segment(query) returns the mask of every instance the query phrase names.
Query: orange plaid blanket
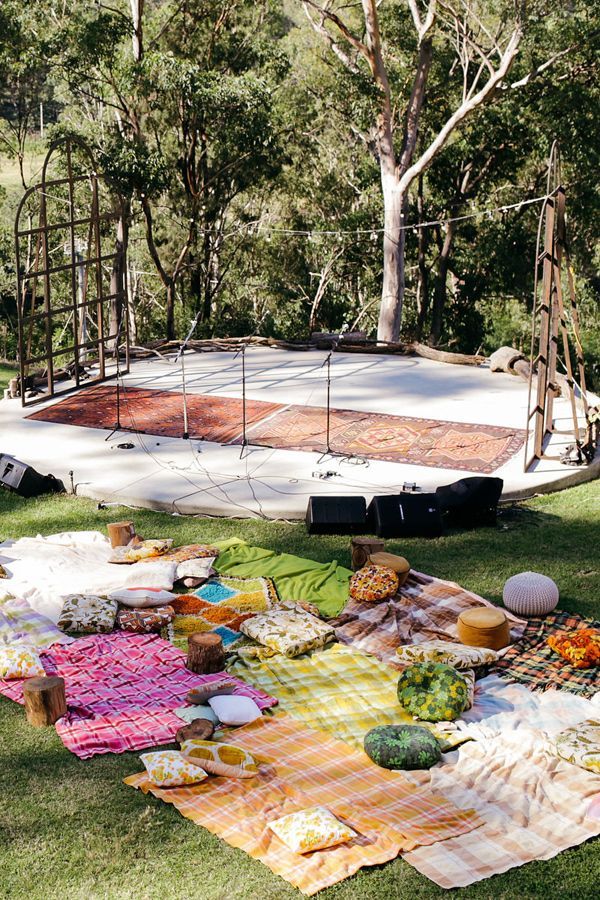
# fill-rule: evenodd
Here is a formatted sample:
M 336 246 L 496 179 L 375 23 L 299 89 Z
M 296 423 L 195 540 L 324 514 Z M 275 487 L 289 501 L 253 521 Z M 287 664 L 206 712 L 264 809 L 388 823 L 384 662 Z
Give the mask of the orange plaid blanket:
M 389 772 L 374 765 L 365 754 L 324 733 L 312 731 L 284 714 L 267 719 L 260 719 L 235 731 L 235 742 L 261 760 L 260 773 L 256 778 L 240 780 L 213 776 L 196 786 L 162 789 L 151 786 L 145 772 L 125 778 L 125 783 L 173 804 L 181 814 L 262 862 L 274 872 L 309 896 L 346 878 L 364 866 L 380 864 L 395 858 L 399 852 L 453 837 L 478 827 L 482 821 L 472 809 L 459 809 L 428 785 L 417 787 L 400 773 Z M 323 805 L 359 834 L 350 843 L 304 855 L 291 852 L 267 827 L 269 821 L 314 805 Z

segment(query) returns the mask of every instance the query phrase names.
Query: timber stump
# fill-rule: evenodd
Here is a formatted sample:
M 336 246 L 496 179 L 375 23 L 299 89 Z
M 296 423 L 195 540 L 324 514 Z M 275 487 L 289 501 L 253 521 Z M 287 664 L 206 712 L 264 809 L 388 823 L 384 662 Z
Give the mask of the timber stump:
M 213 632 L 199 632 L 188 636 L 188 649 L 186 667 L 196 674 L 212 674 L 223 671 L 224 661 L 224 651 L 221 637 Z
M 65 692 L 65 682 L 62 677 L 54 676 L 41 676 L 28 679 L 23 686 L 23 691 L 25 710 L 28 723 L 33 726 L 40 727 L 52 725 L 67 712 L 67 708 Z

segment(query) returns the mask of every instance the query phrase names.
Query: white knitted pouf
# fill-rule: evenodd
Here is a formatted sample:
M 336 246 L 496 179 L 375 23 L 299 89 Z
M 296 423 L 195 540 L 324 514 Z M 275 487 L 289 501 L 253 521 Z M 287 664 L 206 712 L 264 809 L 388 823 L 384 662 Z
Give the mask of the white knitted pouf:
M 558 587 L 552 579 L 542 574 L 533 572 L 523 572 L 513 576 L 506 581 L 503 591 L 503 601 L 506 608 L 515 614 L 521 616 L 541 616 L 546 615 L 553 611 L 558 604 L 559 596 Z

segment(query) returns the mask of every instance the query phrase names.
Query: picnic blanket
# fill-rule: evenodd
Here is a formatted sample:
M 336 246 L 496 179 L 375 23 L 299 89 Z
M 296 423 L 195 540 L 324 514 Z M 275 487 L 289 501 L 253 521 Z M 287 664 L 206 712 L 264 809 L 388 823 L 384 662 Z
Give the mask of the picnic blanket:
M 493 670 L 506 679 L 510 679 L 526 684 L 530 690 L 544 691 L 550 689 L 557 689 L 585 695 L 593 695 L 600 687 L 599 671 L 597 667 L 578 669 L 573 667 L 546 644 L 547 637 L 560 631 L 589 627 L 600 629 L 600 622 L 574 614 L 559 611 L 544 617 L 530 619 L 520 640 L 508 649 L 501 659 L 494 666 Z
M 273 578 L 280 600 L 293 602 L 308 601 L 316 606 L 324 617 L 337 615 L 341 611 L 348 599 L 348 583 L 353 571 L 339 565 L 335 559 L 327 564 L 285 553 L 279 554 L 271 550 L 252 546 L 237 538 L 214 543 L 221 551 L 213 567 L 220 573 L 242 577 L 266 577 Z
M 56 623 L 60 616 L 65 596 L 72 593 L 87 593 L 103 595 L 123 587 L 132 586 L 155 587 L 172 589 L 177 563 L 156 561 L 129 565 L 115 565 L 108 562 L 113 550 L 108 539 L 98 531 L 60 532 L 46 537 L 25 538 L 0 544 L 0 562 L 10 575 L 3 586 L 14 595 L 28 601 L 32 608 Z
M 226 666 L 229 672 L 268 693 L 278 697 L 279 707 L 309 727 L 326 731 L 357 749 L 362 751 L 364 737 L 369 730 L 379 725 L 414 723 L 413 717 L 400 706 L 397 695 L 398 673 L 384 663 L 351 647 L 336 644 L 326 649 L 290 659 L 280 654 L 266 659 L 238 657 Z M 427 723 L 421 723 L 435 733 L 444 749 L 454 746 L 469 737 L 459 733 L 451 723 L 434 726 Z
M 341 614 L 332 621 L 338 640 L 379 658 L 395 668 L 402 669 L 406 664 L 399 661 L 396 652 L 397 646 L 437 639 L 457 642 L 456 623 L 458 615 L 464 610 L 483 605 L 489 607 L 494 606 L 490 602 L 454 583 L 411 570 L 408 579 L 395 596 L 379 603 L 363 602 L 351 599 Z M 511 628 L 511 636 L 514 641 L 522 634 L 526 622 L 506 612 Z
M 37 648 L 45 648 L 57 643 L 67 644 L 75 640 L 63 633 L 51 620 L 32 609 L 27 601 L 13 597 L 0 602 L 0 643 L 10 644 L 15 642 L 24 643 Z
M 462 887 L 538 859 L 547 859 L 600 833 L 600 817 L 594 817 L 593 808 L 600 798 L 600 776 L 554 757 L 543 749 L 537 733 L 520 728 L 489 740 L 469 742 L 445 757 L 445 764 L 426 771 L 410 772 L 410 777 L 419 788 L 428 787 L 443 794 L 460 807 L 474 807 L 486 823 L 471 834 L 465 834 L 405 853 L 402 857 L 420 872 L 444 888 Z
M 197 676 L 185 667 L 185 654 L 157 635 L 116 632 L 83 637 L 66 646 L 56 646 L 39 654 L 46 674 L 64 676 L 68 711 L 56 724 L 56 730 L 66 747 L 82 759 L 101 753 L 120 753 L 171 742 L 182 721 L 173 711 L 184 704 L 186 695 L 190 690 L 223 678 L 223 673 Z M 234 679 L 238 683 L 234 693 L 250 697 L 263 709 L 277 704 L 275 698 Z M 22 680 L 0 680 L 0 693 L 17 702 L 23 703 Z
M 257 721 L 237 730 L 234 741 L 261 761 L 259 776 L 249 779 L 213 777 L 193 787 L 160 789 L 150 785 L 146 772 L 127 777 L 124 782 L 175 806 L 181 814 L 262 862 L 274 872 L 308 895 L 347 878 L 363 866 L 379 864 L 395 858 L 400 850 L 445 839 L 477 828 L 481 821 L 471 810 L 458 810 L 434 789 L 415 787 L 399 773 L 388 772 L 374 765 L 364 753 L 357 752 L 329 735 L 313 731 L 285 714 Z M 323 805 L 357 832 L 358 837 L 346 844 L 304 855 L 290 851 L 267 827 L 269 821 L 314 805 Z

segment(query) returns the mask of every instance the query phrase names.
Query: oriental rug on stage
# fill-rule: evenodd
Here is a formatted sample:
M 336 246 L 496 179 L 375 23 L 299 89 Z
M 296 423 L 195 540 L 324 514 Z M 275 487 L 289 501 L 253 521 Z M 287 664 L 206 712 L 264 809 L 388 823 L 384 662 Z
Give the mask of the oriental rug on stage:
M 523 444 L 526 432 L 520 429 L 397 416 L 344 409 L 330 409 L 330 448 L 339 453 L 408 464 L 491 473 L 511 459 Z M 326 442 L 326 411 L 321 407 L 291 406 L 250 428 L 248 438 L 251 444 L 294 450 L 323 452 Z

